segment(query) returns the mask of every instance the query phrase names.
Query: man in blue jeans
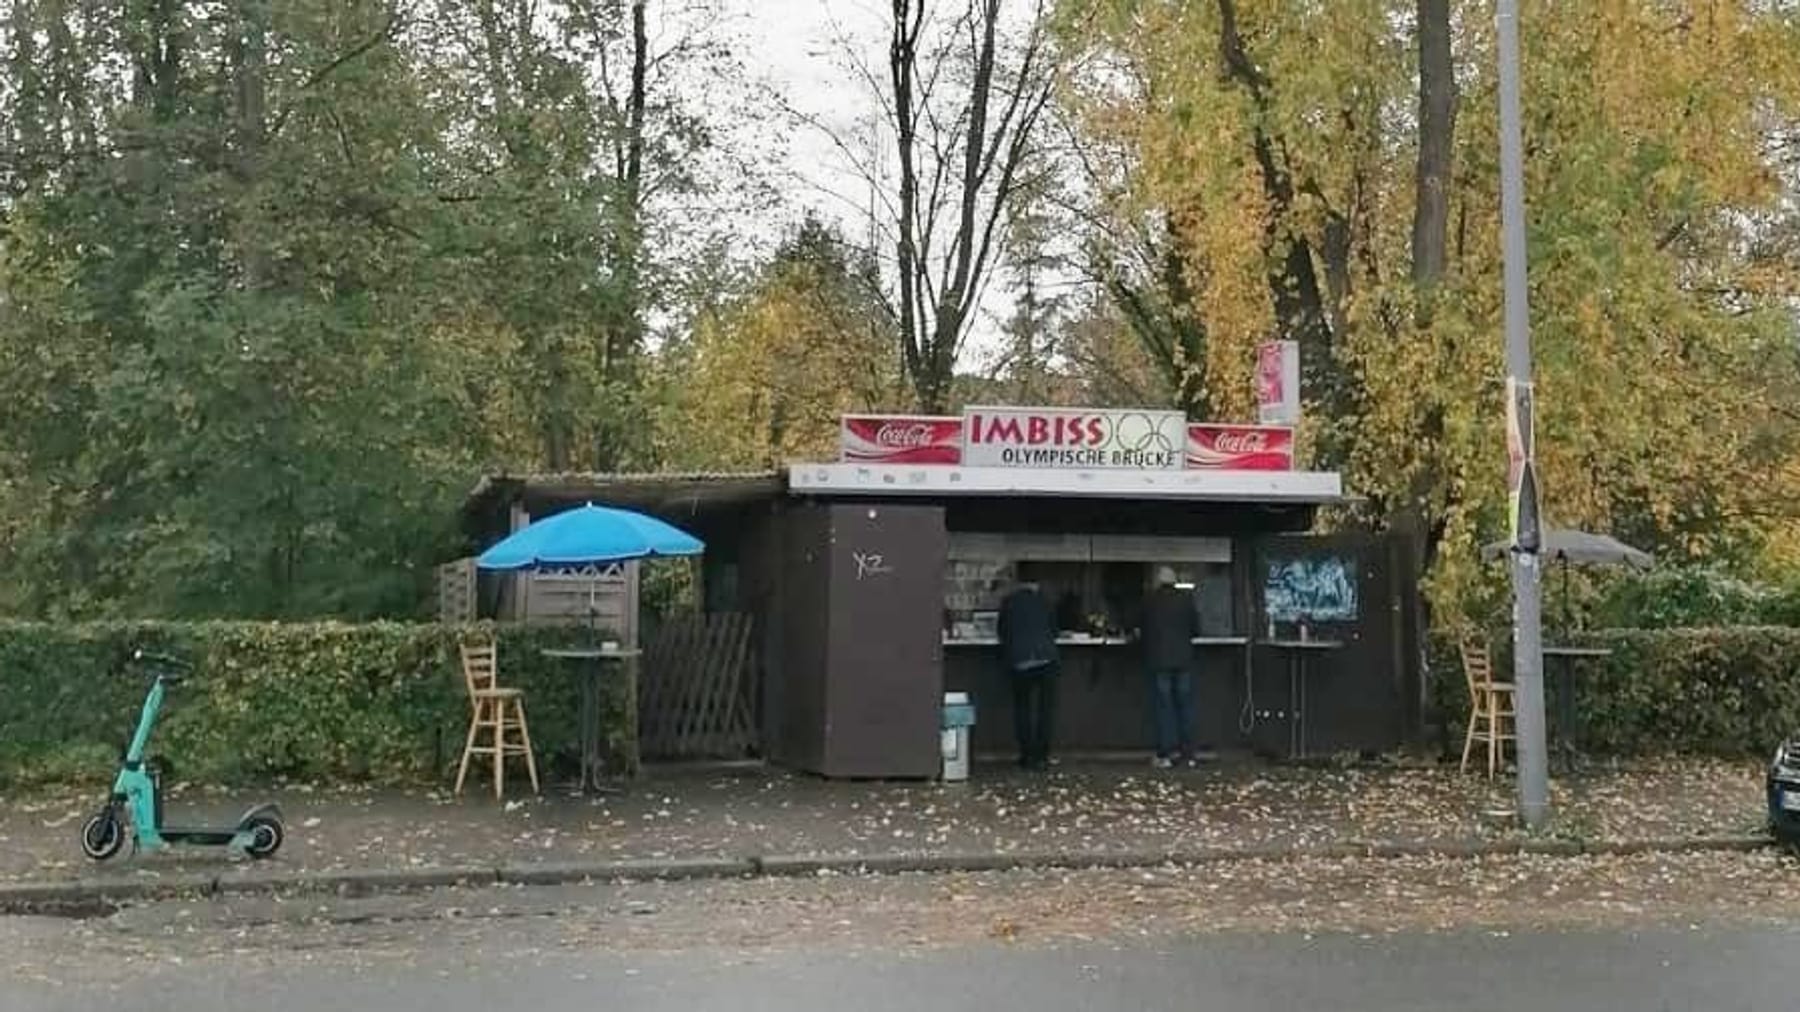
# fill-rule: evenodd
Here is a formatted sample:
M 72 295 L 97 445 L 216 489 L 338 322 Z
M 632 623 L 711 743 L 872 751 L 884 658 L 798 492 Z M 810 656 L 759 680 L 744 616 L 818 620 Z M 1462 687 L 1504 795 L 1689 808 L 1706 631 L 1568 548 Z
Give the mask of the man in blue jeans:
M 1194 638 L 1199 635 L 1198 620 L 1191 592 L 1176 587 L 1176 575 L 1170 567 L 1158 567 L 1155 588 L 1146 607 L 1143 634 L 1144 659 L 1151 684 L 1151 698 L 1156 730 L 1156 754 L 1153 764 L 1160 769 L 1170 768 L 1177 760 L 1188 765 L 1195 765 L 1193 687 Z
M 1000 604 L 998 624 L 1001 660 L 1013 690 L 1015 734 L 1020 751 L 1019 766 L 1028 770 L 1043 770 L 1049 765 L 1055 716 L 1059 658 L 1056 642 L 1056 622 L 1049 604 L 1036 583 L 1024 579 Z

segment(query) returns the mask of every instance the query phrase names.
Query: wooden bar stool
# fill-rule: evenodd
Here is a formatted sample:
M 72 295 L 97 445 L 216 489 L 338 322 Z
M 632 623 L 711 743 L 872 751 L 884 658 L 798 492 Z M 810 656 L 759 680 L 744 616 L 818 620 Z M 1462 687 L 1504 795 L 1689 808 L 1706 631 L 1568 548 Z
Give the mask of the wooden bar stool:
M 1471 702 L 1471 708 L 1460 769 L 1466 770 L 1475 741 L 1483 741 L 1487 747 L 1487 771 L 1490 779 L 1494 777 L 1504 757 L 1505 742 L 1515 742 L 1515 687 L 1511 682 L 1495 681 L 1489 652 L 1485 643 L 1467 634 L 1460 641 L 1460 651 Z
M 461 651 L 463 672 L 472 707 L 471 721 L 455 785 L 455 793 L 461 795 L 472 755 L 492 755 L 495 798 L 504 797 L 504 760 L 509 756 L 524 756 L 534 794 L 540 790 L 520 689 L 499 687 L 497 683 L 497 645 L 491 641 L 483 644 L 462 644 Z M 483 731 L 489 732 L 491 744 L 479 744 Z M 508 730 L 517 730 L 517 741 L 509 740 Z

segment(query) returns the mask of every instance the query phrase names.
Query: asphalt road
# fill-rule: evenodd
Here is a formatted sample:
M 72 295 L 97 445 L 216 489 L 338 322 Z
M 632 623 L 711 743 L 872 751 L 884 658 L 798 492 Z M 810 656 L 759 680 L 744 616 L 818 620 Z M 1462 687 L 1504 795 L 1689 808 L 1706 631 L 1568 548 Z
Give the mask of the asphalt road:
M 1800 930 L 1700 927 L 1643 931 L 1414 934 L 1383 936 L 1225 935 L 1121 946 L 1093 943 L 1030 948 L 989 943 L 961 950 L 847 954 L 815 950 L 765 952 L 752 955 L 550 953 L 531 959 L 482 960 L 459 952 L 434 953 L 429 930 L 420 931 L 417 960 L 360 964 L 351 952 L 293 953 L 279 964 L 235 967 L 228 962 L 187 973 L 176 967 L 112 975 L 101 965 L 80 982 L 43 983 L 0 978 L 0 1006 L 13 1012 L 215 1010 L 377 1009 L 464 1012 L 630 1009 L 636 1012 L 731 1010 L 918 1012 L 922 1009 L 1054 1010 L 1103 1009 L 1257 1012 L 1261 1010 L 1527 1010 L 1792 1009 L 1800 958 Z
M 1784 854 L 1761 852 L 1566 858 L 1311 860 L 1154 869 L 749 879 L 439 890 L 415 894 L 256 896 L 157 903 L 77 917 L 0 917 L 0 1011 L 219 1012 L 577 1010 L 784 1012 L 1109 1009 L 1250 1012 L 1261 1010 L 1404 1010 L 1793 1009 L 1800 964 L 1800 873 Z

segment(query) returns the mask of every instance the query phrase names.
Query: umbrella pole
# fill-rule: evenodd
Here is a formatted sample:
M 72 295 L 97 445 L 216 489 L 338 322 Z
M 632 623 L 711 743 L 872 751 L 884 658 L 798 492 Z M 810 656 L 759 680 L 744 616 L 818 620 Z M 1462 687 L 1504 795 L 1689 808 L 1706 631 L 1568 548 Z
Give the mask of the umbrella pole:
M 590 637 L 590 647 L 598 647 L 597 616 L 598 612 L 597 605 L 597 590 L 598 576 L 591 576 L 590 581 L 588 611 L 588 625 Z

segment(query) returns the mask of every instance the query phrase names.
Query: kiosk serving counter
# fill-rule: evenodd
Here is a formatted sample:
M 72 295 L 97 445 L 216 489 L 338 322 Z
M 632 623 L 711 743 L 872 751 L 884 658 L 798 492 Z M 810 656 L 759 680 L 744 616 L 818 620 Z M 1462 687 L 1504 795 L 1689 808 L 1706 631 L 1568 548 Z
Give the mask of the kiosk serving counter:
M 1007 700 L 1008 686 L 997 656 L 998 640 L 992 625 L 1001 598 L 1017 580 L 1034 580 L 1055 609 L 1062 666 L 1057 739 L 1060 746 L 1099 751 L 1140 750 L 1148 743 L 1148 699 L 1139 647 L 1143 607 L 1158 567 L 1168 565 L 1192 597 L 1201 636 L 1195 640 L 1202 676 L 1198 685 L 1199 741 L 1212 745 L 1233 740 L 1228 728 L 1247 723 L 1240 714 L 1244 680 L 1249 676 L 1249 642 L 1230 538 L 1149 535 L 992 533 L 949 532 L 945 590 L 944 677 L 946 688 L 1000 704 Z M 1010 747 L 1010 725 L 1001 718 L 978 723 L 974 741 L 976 750 L 997 753 Z

